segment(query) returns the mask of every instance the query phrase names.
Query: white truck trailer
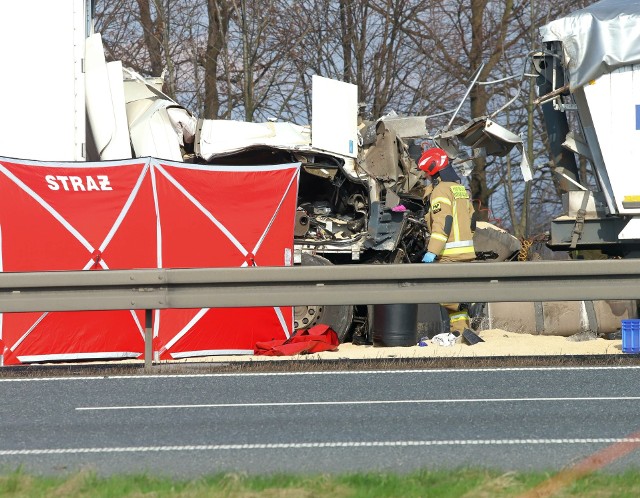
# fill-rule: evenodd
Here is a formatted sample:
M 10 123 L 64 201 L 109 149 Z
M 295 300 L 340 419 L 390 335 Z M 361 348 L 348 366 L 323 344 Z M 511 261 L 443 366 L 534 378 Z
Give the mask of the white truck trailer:
M 558 181 L 565 193 L 563 197 L 564 214 L 552 221 L 549 245 L 554 250 L 599 249 L 609 256 L 640 257 L 640 133 L 640 3 L 632 0 L 604 0 L 549 23 L 540 29 L 544 50 L 534 54 L 534 64 L 538 74 L 539 102 L 542 106 L 552 153 L 550 158 L 558 173 Z M 591 187 L 580 177 L 574 153 L 587 159 L 591 164 L 597 180 L 596 188 Z
M 0 58 L 1 62 L 0 93 L 3 97 L 2 116 L 0 120 L 0 156 L 55 161 L 86 161 L 85 80 L 83 65 L 86 39 L 91 32 L 91 3 L 84 0 L 70 0 L 62 2 L 39 0 L 26 0 L 22 2 L 5 2 L 0 17 Z

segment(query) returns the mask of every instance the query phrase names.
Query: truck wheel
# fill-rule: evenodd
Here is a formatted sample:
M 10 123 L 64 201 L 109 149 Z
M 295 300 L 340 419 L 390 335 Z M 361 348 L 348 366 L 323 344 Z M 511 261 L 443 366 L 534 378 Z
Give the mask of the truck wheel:
M 354 311 L 353 305 L 310 305 L 306 306 L 294 306 L 294 330 L 298 330 L 307 329 L 317 324 L 324 324 L 329 326 L 336 332 L 341 343 L 348 340 L 353 319 Z M 330 261 L 320 256 L 302 253 L 302 266 L 316 266 L 333 265 Z

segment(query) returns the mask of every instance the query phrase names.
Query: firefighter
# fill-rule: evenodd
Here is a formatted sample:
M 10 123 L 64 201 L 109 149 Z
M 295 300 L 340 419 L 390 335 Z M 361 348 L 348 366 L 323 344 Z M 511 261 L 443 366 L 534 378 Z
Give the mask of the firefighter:
M 475 259 L 475 252 L 473 242 L 473 234 L 475 230 L 475 222 L 474 209 L 467 189 L 462 185 L 459 177 L 449 162 L 446 152 L 439 148 L 431 148 L 424 152 L 418 162 L 418 167 L 430 178 L 431 183 L 425 190 L 424 200 L 428 210 L 425 216 L 430 235 L 427 251 L 422 260 L 423 263 L 442 262 L 440 263 L 467 262 Z M 444 303 L 441 305 L 447 309 L 452 332 L 462 333 L 471 326 L 466 303 Z

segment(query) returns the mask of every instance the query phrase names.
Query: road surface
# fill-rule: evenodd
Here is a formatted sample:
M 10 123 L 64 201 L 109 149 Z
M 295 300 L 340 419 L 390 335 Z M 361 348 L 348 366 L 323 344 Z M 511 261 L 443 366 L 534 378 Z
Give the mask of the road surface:
M 12 469 L 22 464 L 25 471 L 52 475 L 89 467 L 102 475 L 139 472 L 185 477 L 239 470 L 250 474 L 277 472 L 409 471 L 421 468 L 452 468 L 467 465 L 507 470 L 561 469 L 607 447 L 626 442 L 640 443 L 640 367 L 582 367 L 574 368 L 515 368 L 481 369 L 219 374 L 174 376 L 88 377 L 0 379 L 0 467 Z M 615 460 L 608 468 L 615 471 L 630 465 L 640 466 L 640 452 L 633 451 Z

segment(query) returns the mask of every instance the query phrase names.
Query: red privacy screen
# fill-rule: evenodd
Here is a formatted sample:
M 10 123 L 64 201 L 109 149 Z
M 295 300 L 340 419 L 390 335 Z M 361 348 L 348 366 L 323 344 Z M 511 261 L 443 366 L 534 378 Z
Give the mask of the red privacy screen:
M 0 158 L 0 270 L 6 272 L 65 270 L 97 271 L 110 269 L 287 266 L 292 265 L 293 235 L 299 173 L 298 164 L 236 167 L 172 163 L 150 158 L 127 161 L 91 163 L 52 163 L 26 162 Z M 58 360 L 136 358 L 144 352 L 144 310 L 7 313 L 1 314 L 0 347 L 5 364 Z M 289 337 L 292 330 L 292 309 L 288 307 L 169 309 L 155 311 L 153 320 L 154 350 L 163 359 L 222 354 L 252 354 L 255 342 Z

